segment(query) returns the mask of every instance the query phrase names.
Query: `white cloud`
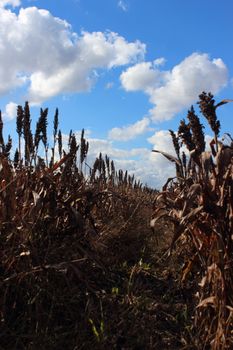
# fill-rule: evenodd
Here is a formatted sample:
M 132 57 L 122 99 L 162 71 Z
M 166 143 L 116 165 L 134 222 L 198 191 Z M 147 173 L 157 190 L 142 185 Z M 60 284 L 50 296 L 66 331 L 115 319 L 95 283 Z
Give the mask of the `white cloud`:
M 169 71 L 162 71 L 150 62 L 142 62 L 130 67 L 122 73 L 120 78 L 122 85 L 126 91 L 133 91 L 140 90 L 148 94 L 150 102 L 155 106 L 150 111 L 151 119 L 156 122 L 172 119 L 176 114 L 196 102 L 198 96 L 203 90 L 210 91 L 215 94 L 227 84 L 227 67 L 220 58 L 211 60 L 207 54 L 202 54 L 194 53 L 186 58 L 179 64 Z
M 164 74 L 155 68 L 151 62 L 140 62 L 129 68 L 121 74 L 120 79 L 122 85 L 126 91 L 137 91 L 141 90 L 151 95 L 153 89 L 158 88 L 161 84 Z
M 163 151 L 173 155 L 175 155 L 174 146 L 173 148 L 172 139 L 170 133 L 168 130 L 158 130 L 160 131 L 156 131 L 152 136 L 147 139 L 149 143 L 150 143 L 153 145 L 153 149 L 155 149 Z
M 110 141 L 105 139 L 87 138 L 90 144 L 89 155 L 88 153 L 89 157 L 90 157 L 94 159 L 98 156 L 100 152 L 104 155 L 106 154 L 110 157 L 114 159 L 120 159 L 121 161 L 126 160 L 131 157 L 135 157 L 140 156 L 144 153 L 146 149 L 144 148 L 134 148 L 130 150 L 127 150 L 114 147 L 113 143 Z
M 161 66 L 165 64 L 166 63 L 166 59 L 163 57 L 161 57 L 154 60 L 154 65 L 157 66 Z
M 120 8 L 125 12 L 129 11 L 128 10 L 128 6 L 124 0 L 119 0 L 118 3 L 118 7 Z
M 35 7 L 29 7 L 25 9 L 21 8 L 18 14 L 0 7 L 1 38 L 0 36 L 0 54 L 1 58 L 0 75 L 1 84 L 0 89 L 0 95 L 6 93 L 15 88 L 24 86 L 28 87 L 28 97 L 31 102 L 35 103 L 39 103 L 56 95 L 77 92 L 89 91 L 95 82 L 98 75 L 98 69 L 110 69 L 115 67 L 137 62 L 139 60 L 143 59 L 145 52 L 145 45 L 138 41 L 132 42 L 128 42 L 116 33 L 110 32 L 83 32 L 79 35 L 73 32 L 70 25 L 65 21 L 59 18 L 53 16 L 46 10 L 41 10 Z
M 21 2 L 20 0 L 0 0 L 0 8 L 3 7 L 7 6 L 8 5 L 13 7 L 17 7 L 20 6 Z
M 151 152 L 150 156 L 151 162 L 155 165 L 157 173 L 158 173 L 158 178 L 157 180 L 160 186 L 161 187 L 166 181 L 169 177 L 173 177 L 176 173 L 174 164 L 170 162 L 170 161 L 160 154 L 158 153 Z M 162 151 L 174 156 L 176 156 L 170 133 L 168 130 L 159 130 L 154 133 L 154 135 L 147 139 L 149 143 L 153 144 L 152 145 L 152 149 Z
M 128 141 L 133 139 L 142 134 L 150 130 L 149 126 L 150 122 L 149 118 L 144 117 L 144 118 L 140 120 L 133 124 L 125 126 L 121 128 L 117 127 L 114 128 L 109 131 L 108 138 L 112 140 L 124 141 Z
M 5 110 L 3 113 L 3 116 L 4 120 L 12 120 L 16 117 L 17 113 L 17 106 L 18 106 L 17 104 L 13 102 L 10 102 L 6 105 Z

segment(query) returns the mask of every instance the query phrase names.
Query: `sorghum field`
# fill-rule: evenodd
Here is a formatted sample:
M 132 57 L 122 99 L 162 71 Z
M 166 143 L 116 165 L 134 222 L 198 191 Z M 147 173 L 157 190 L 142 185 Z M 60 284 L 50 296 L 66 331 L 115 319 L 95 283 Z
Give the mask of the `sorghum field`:
M 203 92 L 198 98 L 202 118 L 206 118 L 213 132 L 213 138 L 210 144 L 206 144 L 202 123 L 193 108 L 188 111 L 187 118 L 181 121 L 177 133 L 170 131 L 177 157 L 156 150 L 175 164 L 177 177 L 168 179 L 161 192 L 144 186 L 131 175 L 115 168 L 114 162 L 101 153 L 91 167 L 87 164 L 88 144 L 83 130 L 79 141 L 71 131 L 68 144 L 63 146 L 62 133 L 59 129 L 58 109 L 55 113 L 53 129 L 53 146 L 48 147 L 47 123 L 48 109 L 42 110 L 34 133 L 31 129 L 30 105 L 18 106 L 16 128 L 18 136 L 18 145 L 12 145 L 12 139 L 4 140 L 2 119 L 0 119 L 0 305 L 0 350 L 99 349 L 136 350 L 163 349 L 233 349 L 233 140 L 228 133 L 220 140 L 220 125 L 216 113 L 219 107 L 229 101 L 215 102 L 212 95 Z

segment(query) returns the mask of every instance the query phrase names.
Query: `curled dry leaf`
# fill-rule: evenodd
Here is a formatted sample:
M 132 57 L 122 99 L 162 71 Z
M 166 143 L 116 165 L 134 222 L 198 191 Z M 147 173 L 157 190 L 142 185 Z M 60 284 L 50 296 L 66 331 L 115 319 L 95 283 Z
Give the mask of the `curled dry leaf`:
M 175 157 L 165 152 L 157 150 L 152 150 L 152 152 L 158 153 L 162 155 L 166 158 L 172 162 L 176 163 L 178 166 L 181 166 L 181 162 Z
M 206 298 L 200 302 L 197 306 L 197 308 L 205 307 L 210 306 L 215 307 L 216 309 L 217 305 L 217 300 L 216 296 L 211 296 L 207 298 Z

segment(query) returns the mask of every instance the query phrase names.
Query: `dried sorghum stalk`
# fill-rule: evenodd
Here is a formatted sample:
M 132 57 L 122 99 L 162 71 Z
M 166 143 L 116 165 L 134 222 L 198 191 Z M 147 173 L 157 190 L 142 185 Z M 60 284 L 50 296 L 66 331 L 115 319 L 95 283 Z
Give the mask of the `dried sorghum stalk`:
M 19 152 L 17 148 L 14 155 L 14 164 L 15 168 L 18 166 L 20 158 L 19 157 Z
M 61 160 L 62 154 L 62 135 L 61 130 L 59 130 L 58 135 L 58 150 L 60 158 Z
M 215 99 L 214 101 L 213 96 L 211 93 L 201 92 L 203 93 L 199 95 L 199 101 L 198 103 L 200 107 L 200 109 L 203 115 L 208 121 L 209 124 L 211 128 L 214 132 L 216 136 L 219 136 L 220 128 L 220 123 L 218 119 L 217 118 L 216 114 Z
M 179 160 L 180 158 L 180 150 L 179 139 L 175 134 L 173 130 L 169 130 L 170 134 L 172 138 L 173 145 L 177 156 L 178 158 Z
M 48 109 L 47 107 L 44 111 L 41 107 L 40 112 L 40 116 L 36 126 L 35 138 L 34 139 L 35 149 L 37 153 L 38 149 L 38 148 L 40 140 L 42 141 L 45 149 L 46 161 L 47 166 L 48 164 L 48 159 L 47 154 L 48 150 L 47 139 L 47 121 Z
M 94 161 L 93 167 L 91 173 L 91 181 L 93 181 L 95 177 L 95 175 L 99 167 L 99 158 L 96 158 L 95 163 Z
M 53 142 L 52 155 L 52 159 L 50 160 L 51 166 L 54 162 L 55 154 L 55 150 L 57 138 L 58 127 L 59 123 L 58 116 L 59 112 L 57 107 L 55 112 L 53 126 L 54 126 L 53 133 L 53 138 L 54 138 Z
M 24 113 L 22 106 L 19 105 L 17 108 L 16 128 L 16 130 L 18 134 L 18 144 L 19 160 L 21 160 L 21 139 L 23 132 Z
M 205 151 L 205 138 L 203 130 L 203 126 L 200 122 L 200 120 L 196 114 L 195 113 L 193 106 L 190 107 L 192 108 L 188 111 L 187 118 L 189 119 L 189 123 L 192 133 L 192 140 L 195 145 L 195 149 L 199 155 L 200 154 Z
M 187 173 L 187 158 L 185 153 L 183 151 L 182 154 L 182 161 L 184 172 L 185 177 Z
M 23 131 L 25 143 L 25 163 L 27 166 L 30 162 L 30 156 L 33 152 L 33 140 L 31 130 L 31 126 L 30 111 L 28 102 L 26 102 L 25 105 L 24 110 L 23 127 Z
M 191 150 L 195 149 L 195 144 L 193 143 L 192 136 L 190 129 L 190 125 L 187 125 L 184 119 L 180 121 L 180 124 L 178 130 L 178 134 L 182 141 L 186 146 L 189 151 L 193 151 Z
M 70 152 L 72 155 L 73 156 L 74 156 L 75 158 L 76 154 L 78 148 L 76 139 L 75 134 L 72 134 L 70 138 L 69 146 L 70 150 Z
M 80 142 L 81 146 L 80 151 L 80 165 L 82 171 L 82 164 L 85 159 L 86 155 L 86 141 L 84 137 L 84 129 L 82 129 Z
M 4 145 L 3 130 L 3 124 L 1 110 L 0 112 L 0 151 L 3 152 L 4 150 Z
M 8 135 L 8 141 L 6 145 L 5 146 L 4 152 L 7 157 L 9 156 L 11 148 L 12 148 L 12 137 L 11 139 L 10 135 Z
M 54 119 L 54 129 L 53 131 L 54 141 L 55 143 L 56 139 L 58 128 L 59 122 L 58 118 L 59 112 L 57 107 L 55 112 Z
M 115 175 L 115 165 L 113 159 L 111 162 L 111 176 L 114 177 Z

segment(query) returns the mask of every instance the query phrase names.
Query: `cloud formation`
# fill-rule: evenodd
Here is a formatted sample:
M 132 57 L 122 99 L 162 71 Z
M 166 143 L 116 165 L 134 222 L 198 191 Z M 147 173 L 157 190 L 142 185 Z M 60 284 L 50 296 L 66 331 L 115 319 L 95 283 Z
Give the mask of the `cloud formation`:
M 127 141 L 131 140 L 144 133 L 151 130 L 149 127 L 150 123 L 150 119 L 146 117 L 144 117 L 144 118 L 140 120 L 133 124 L 128 125 L 120 128 L 121 127 L 116 127 L 110 130 L 108 134 L 108 138 L 112 140 L 119 141 Z
M 165 64 L 166 63 L 166 59 L 164 57 L 160 57 L 160 58 L 155 59 L 153 63 L 154 63 L 155 66 L 161 66 Z
M 215 94 L 227 84 L 228 75 L 226 66 L 220 58 L 211 60 L 207 54 L 193 53 L 169 71 L 164 71 L 157 68 L 158 62 L 144 62 L 138 63 L 124 71 L 120 76 L 121 84 L 126 91 L 142 91 L 149 96 L 149 100 L 153 107 L 150 111 L 151 118 L 155 122 L 159 122 L 172 119 L 174 115 L 196 102 L 198 96 L 203 90 L 210 91 Z
M 9 121 L 15 119 L 15 118 L 17 114 L 17 104 L 13 102 L 9 102 L 5 107 L 5 111 L 3 113 L 3 118 L 5 121 Z
M 21 2 L 20 0 L 0 0 L 0 8 L 5 7 L 8 5 L 13 7 L 17 7 L 20 6 Z
M 148 94 L 152 94 L 154 89 L 158 88 L 161 84 L 163 73 L 158 70 L 151 62 L 140 62 L 135 65 L 130 67 L 125 71 L 121 74 L 120 78 L 123 88 L 127 91 L 143 91 Z
M 21 8 L 18 15 L 11 11 L 0 7 L 1 38 L 0 36 L 0 54 L 1 58 L 0 75 L 1 84 L 0 89 L 0 94 L 5 94 L 14 88 L 27 86 L 29 100 L 33 103 L 40 103 L 56 95 L 61 94 L 89 91 L 97 78 L 96 70 L 101 69 L 110 69 L 115 67 L 137 62 L 137 60 L 143 59 L 145 52 L 145 45 L 138 41 L 132 42 L 127 42 L 124 38 L 113 32 L 83 32 L 79 35 L 73 32 L 70 25 L 65 21 L 53 16 L 46 10 L 42 10 L 35 7 L 29 7 L 25 9 Z M 11 0 L 15 5 L 19 2 Z

